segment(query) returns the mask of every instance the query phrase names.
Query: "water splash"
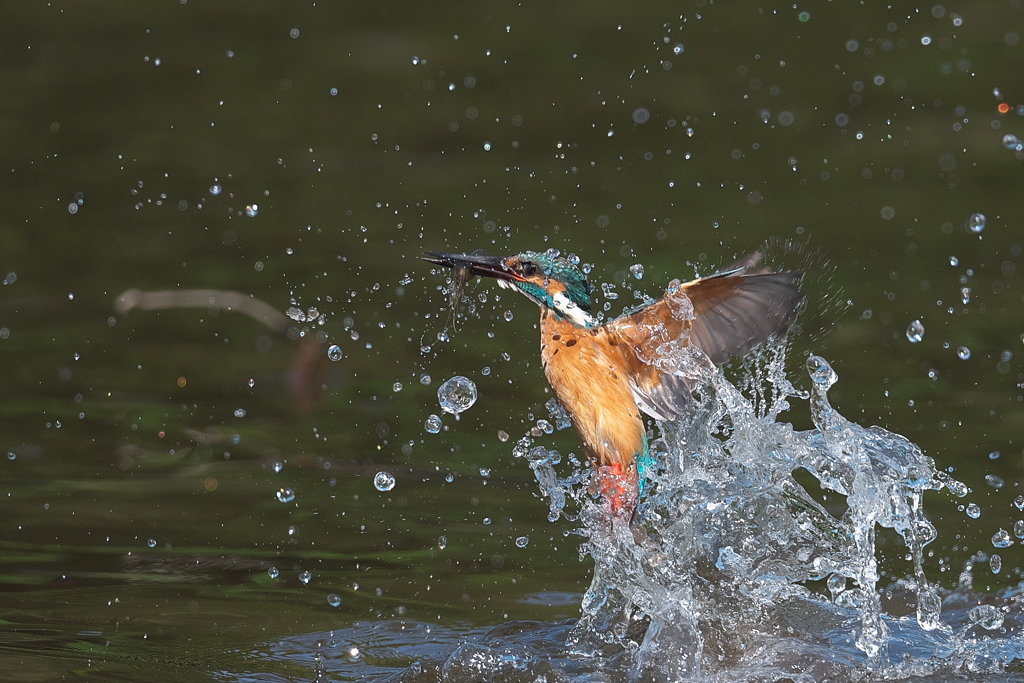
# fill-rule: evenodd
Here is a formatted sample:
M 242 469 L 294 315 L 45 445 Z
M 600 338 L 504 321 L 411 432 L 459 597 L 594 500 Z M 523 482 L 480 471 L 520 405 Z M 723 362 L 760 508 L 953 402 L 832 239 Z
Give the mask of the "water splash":
M 555 470 L 562 457 L 555 451 L 521 442 L 516 448 L 529 459 L 554 520 L 568 509 L 582 523 L 583 553 L 594 558 L 594 577 L 581 605 L 581 617 L 566 635 L 566 657 L 602 662 L 604 669 L 620 671 L 622 680 L 859 680 L 869 673 L 895 679 L 947 671 L 998 672 L 1010 661 L 1024 658 L 1024 640 L 1003 622 L 1021 618 L 1013 599 L 1019 589 L 988 597 L 973 594 L 968 566 L 956 592 L 941 591 L 926 578 L 924 549 L 937 535 L 923 509 L 924 493 L 946 489 L 960 497 L 967 488 L 941 471 L 912 441 L 879 427 L 865 427 L 846 420 L 829 402 L 828 393 L 839 377 L 823 357 L 808 357 L 809 391 L 800 392 L 785 378 L 780 351 L 748 382 L 746 395 L 715 369 L 696 369 L 679 351 L 677 372 L 704 373 L 704 389 L 694 395 L 693 410 L 673 423 L 661 425 L 661 435 L 651 446 L 659 471 L 632 522 L 608 513 L 605 502 L 588 492 L 589 466 L 581 465 L 563 479 Z M 878 528 L 896 531 L 906 548 L 905 578 L 881 587 L 875 540 Z M 796 399 L 806 400 L 815 429 L 800 432 L 776 417 Z M 750 385 L 760 382 L 771 386 L 752 393 Z

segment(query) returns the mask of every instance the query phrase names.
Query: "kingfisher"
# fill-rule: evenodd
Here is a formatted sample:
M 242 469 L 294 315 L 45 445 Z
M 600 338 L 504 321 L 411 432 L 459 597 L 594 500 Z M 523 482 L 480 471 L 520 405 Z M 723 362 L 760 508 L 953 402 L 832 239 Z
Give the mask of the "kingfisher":
M 680 371 L 679 353 L 707 367 L 722 365 L 734 356 L 742 356 L 770 337 L 784 334 L 805 297 L 798 287 L 804 273 L 757 268 L 763 254 L 755 252 L 710 275 L 684 283 L 674 279 L 661 297 L 604 323 L 594 316 L 591 295 L 593 288 L 574 262 L 551 250 L 492 257 L 480 250 L 470 253 L 425 252 L 424 261 L 455 270 L 456 283 L 474 276 L 494 278 L 500 287 L 517 291 L 540 306 L 541 358 L 546 378 L 580 436 L 585 453 L 595 469 L 591 492 L 599 492 L 609 501 L 612 511 L 632 515 L 652 466 L 643 414 L 660 421 L 668 421 L 684 412 L 699 381 L 699 373 Z

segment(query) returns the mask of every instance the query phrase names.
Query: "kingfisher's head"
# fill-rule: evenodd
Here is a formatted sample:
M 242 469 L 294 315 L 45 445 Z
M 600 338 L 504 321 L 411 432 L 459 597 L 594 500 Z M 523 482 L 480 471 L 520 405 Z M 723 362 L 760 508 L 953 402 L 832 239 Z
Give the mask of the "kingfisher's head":
M 459 276 L 467 277 L 474 275 L 495 278 L 501 287 L 518 291 L 541 306 L 549 309 L 581 327 L 594 325 L 591 309 L 590 286 L 582 272 L 567 259 L 548 252 L 524 252 L 505 257 L 489 256 L 478 250 L 470 254 L 430 252 L 423 259 L 433 264 L 453 268 Z

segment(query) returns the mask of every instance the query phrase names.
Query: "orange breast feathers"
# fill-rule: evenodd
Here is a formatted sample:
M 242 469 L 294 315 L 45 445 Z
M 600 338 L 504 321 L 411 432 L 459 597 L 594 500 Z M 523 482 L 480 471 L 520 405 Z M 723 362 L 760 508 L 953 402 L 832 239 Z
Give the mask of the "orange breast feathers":
M 618 466 L 625 472 L 632 471 L 634 456 L 643 449 L 645 432 L 644 425 L 626 374 L 635 356 L 634 350 L 621 344 L 603 328 L 583 329 L 545 309 L 541 317 L 542 361 L 546 375 L 560 402 L 570 416 L 580 436 L 588 456 L 596 466 Z

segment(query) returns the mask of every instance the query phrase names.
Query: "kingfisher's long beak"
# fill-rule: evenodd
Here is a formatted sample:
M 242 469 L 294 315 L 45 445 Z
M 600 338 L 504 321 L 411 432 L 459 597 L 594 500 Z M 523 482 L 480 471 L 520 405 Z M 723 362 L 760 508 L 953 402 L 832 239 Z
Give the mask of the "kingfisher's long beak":
M 468 274 L 485 277 L 490 277 L 502 280 L 510 280 L 517 279 L 513 273 L 505 268 L 505 258 L 486 255 L 481 249 L 468 254 L 461 253 L 427 252 L 425 256 L 420 257 L 425 261 L 437 265 L 451 268 L 457 271 L 468 269 Z

